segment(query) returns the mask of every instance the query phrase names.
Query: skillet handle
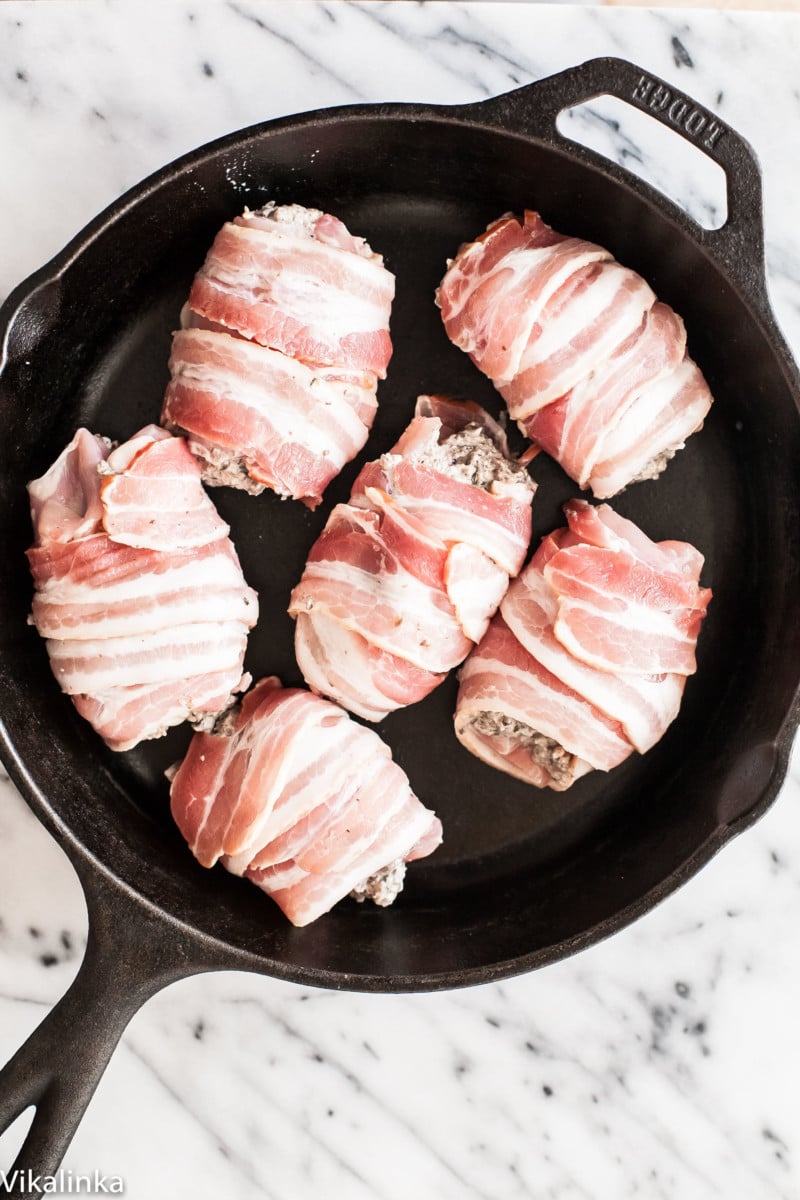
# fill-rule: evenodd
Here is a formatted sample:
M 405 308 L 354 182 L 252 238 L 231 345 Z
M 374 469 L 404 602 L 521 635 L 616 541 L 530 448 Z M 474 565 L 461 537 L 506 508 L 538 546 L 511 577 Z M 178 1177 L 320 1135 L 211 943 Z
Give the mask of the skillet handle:
M 629 172 L 560 133 L 555 123 L 561 111 L 605 94 L 626 101 L 682 137 L 723 168 L 726 177 L 728 214 L 724 226 L 708 231 L 681 212 L 683 219 L 692 223 L 692 235 L 710 250 L 734 278 L 767 304 L 761 172 L 755 153 L 747 141 L 707 109 L 665 81 L 626 60 L 609 57 L 595 59 L 471 107 L 490 116 L 492 122 L 514 132 L 528 132 L 590 163 L 603 162 L 603 168 L 624 182 Z
M 90 917 L 86 952 L 73 984 L 0 1073 L 0 1134 L 32 1104 L 36 1109 L 32 1125 L 12 1167 L 4 1172 L 4 1195 L 23 1197 L 32 1195 L 23 1185 L 29 1177 L 55 1175 L 105 1068 L 127 1024 L 141 1005 L 161 988 L 200 969 L 175 934 L 155 915 L 103 876 L 80 871 Z

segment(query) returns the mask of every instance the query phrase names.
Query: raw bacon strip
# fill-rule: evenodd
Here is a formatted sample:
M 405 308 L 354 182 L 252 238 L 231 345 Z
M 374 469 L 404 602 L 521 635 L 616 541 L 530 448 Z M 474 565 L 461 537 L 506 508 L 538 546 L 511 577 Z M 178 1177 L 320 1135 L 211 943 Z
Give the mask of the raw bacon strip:
M 152 425 L 110 453 L 105 463 L 98 468 L 102 477 L 100 488 L 103 527 L 114 543 L 159 551 L 194 550 L 220 539 L 226 539 L 230 528 L 220 517 L 203 488 L 198 486 L 197 466 L 184 440 L 172 437 L 165 429 Z
M 418 579 L 410 564 L 388 546 L 392 534 L 383 530 L 392 520 L 383 513 L 342 504 L 335 507 L 322 534 L 312 548 L 301 580 L 292 593 L 292 614 L 321 612 L 349 631 L 362 632 L 376 648 L 401 656 L 413 665 L 436 672 L 446 672 L 462 661 L 469 651 L 469 641 L 459 626 L 454 609 L 444 588 Z M 440 547 L 443 560 L 447 547 Z
M 572 500 L 563 507 L 568 519 L 568 531 L 558 531 L 548 542 L 548 559 L 558 549 L 583 542 L 596 547 L 622 551 L 629 549 L 643 562 L 665 572 L 676 573 L 696 582 L 704 565 L 703 555 L 689 543 L 667 540 L 656 544 L 632 521 L 621 516 L 607 504 L 593 506 L 583 500 Z
M 62 689 L 113 750 L 126 750 L 186 719 L 200 725 L 230 705 L 233 695 L 250 680 L 241 673 L 248 633 L 258 619 L 257 595 L 246 585 L 227 529 L 203 490 L 197 463 L 182 441 L 150 425 L 112 452 L 108 442 L 81 429 L 47 474 L 29 485 L 36 544 L 27 552 L 35 586 L 31 620 L 46 641 L 52 668 Z
M 239 622 L 220 621 L 161 627 L 139 636 L 103 637 L 93 640 L 50 639 L 48 647 L 52 669 L 64 692 L 69 695 L 91 694 L 94 688 L 103 693 L 113 688 L 125 688 L 145 684 L 160 684 L 192 674 L 209 674 L 240 671 L 240 656 L 248 629 Z
M 461 541 L 484 553 L 509 574 L 515 574 L 524 558 L 530 536 L 530 515 L 523 500 L 515 496 L 498 495 L 449 476 L 444 470 L 437 472 L 393 452 L 366 464 L 352 487 L 351 504 L 369 504 L 363 497 L 370 486 L 393 497 L 409 514 L 419 517 L 431 535 L 451 544 Z
M 268 487 L 280 496 L 303 500 L 312 508 L 318 504 L 327 485 L 364 445 L 376 410 L 375 375 L 339 368 L 315 368 L 275 351 L 220 332 L 187 328 L 174 335 L 170 361 L 171 379 L 165 394 L 162 418 L 169 427 L 186 432 L 190 448 L 201 463 L 206 483 L 233 481 L 225 476 L 226 464 L 236 460 L 242 467 L 240 482 L 255 494 Z
M 530 534 L 530 480 L 526 473 L 515 469 L 503 430 L 480 406 L 467 402 L 455 402 L 446 397 L 418 397 L 416 415 L 390 452 L 365 465 L 354 483 L 350 502 L 370 504 L 362 498 L 369 487 L 380 489 L 395 499 L 409 513 L 419 517 L 431 535 L 451 544 L 461 541 L 483 552 L 509 574 L 515 574 L 527 551 Z
M 112 542 L 104 533 L 53 548 L 34 547 L 27 554 L 37 588 L 31 607 L 35 626 L 43 637 L 75 640 L 149 634 L 161 608 L 167 608 L 176 624 L 213 621 L 221 613 L 248 626 L 252 623 L 251 596 L 241 585 L 241 569 L 229 539 L 218 539 L 188 554 L 172 557 L 160 552 L 133 548 Z M 213 590 L 207 589 L 210 577 L 216 582 Z
M 621 728 L 544 668 L 521 646 L 499 613 L 492 621 L 489 631 L 462 668 L 456 719 L 456 732 L 462 742 L 464 731 L 472 738 L 483 737 L 494 756 L 510 757 L 516 777 L 524 777 L 523 771 L 532 769 L 536 775 L 543 769 L 549 772 L 552 782 L 547 784 L 561 791 L 573 782 L 577 766 L 583 762 L 591 768 L 607 770 L 623 761 L 631 753 L 631 747 Z M 527 756 L 518 754 L 524 735 L 507 733 L 511 725 L 528 727 Z M 502 714 L 497 733 L 487 734 L 488 723 L 479 719 L 485 713 Z
M 130 749 L 142 740 L 142 730 L 151 731 L 147 736 L 156 737 L 187 719 L 197 727 L 203 727 L 230 704 L 232 695 L 248 680 L 235 670 L 227 674 L 218 672 L 208 675 L 193 675 L 171 679 L 159 684 L 148 683 L 125 687 L 114 686 L 107 693 L 94 689 L 91 695 L 76 695 L 71 697 L 77 711 L 97 730 L 112 749 L 121 750 Z
M 272 897 L 295 926 L 308 925 L 350 893 L 383 905 L 391 903 L 402 885 L 406 862 L 432 852 L 441 841 L 441 823 L 412 793 L 406 776 L 376 733 L 351 721 L 342 708 L 300 689 L 284 689 L 276 677 L 263 678 L 244 699 L 238 711 L 225 717 L 224 732 L 196 734 L 171 783 L 172 815 L 198 861 L 209 868 L 219 861 L 229 870 L 250 879 Z
M 223 226 L 193 284 L 188 302 L 194 313 L 311 365 L 338 365 L 372 373 L 384 379 L 391 352 L 388 323 L 394 292 L 394 277 L 362 239 L 353 239 L 333 216 L 297 205 L 283 206 L 268 205 L 255 213 L 248 212 Z M 334 221 L 346 235 L 338 242 L 328 236 Z
M 207 484 L 232 486 L 257 494 L 267 488 L 316 508 L 327 485 L 364 446 L 375 415 L 377 381 L 384 378 L 392 350 L 388 325 L 394 293 L 394 278 L 363 238 L 353 236 L 337 217 L 297 205 L 277 206 L 272 202 L 256 212 L 247 211 L 222 227 L 196 277 L 174 338 L 170 363 L 171 379 L 164 398 L 161 422 L 170 429 L 186 436 Z
M 709 390 L 700 370 L 691 359 L 686 358 L 672 374 L 653 384 L 637 397 L 616 429 L 608 431 L 603 439 L 592 469 L 593 489 L 598 497 L 612 496 L 622 490 L 628 482 L 638 477 L 644 478 L 653 473 L 657 473 L 676 452 L 684 447 L 688 432 L 701 427 L 709 407 Z
M 502 606 L 504 620 L 524 649 L 546 669 L 605 715 L 619 723 L 634 748 L 642 754 L 658 741 L 666 728 L 677 715 L 685 683 L 685 675 L 615 675 L 589 666 L 572 656 L 555 637 L 554 624 L 558 609 L 557 599 L 543 573 L 544 543 L 530 563 L 509 588 Z
M 530 536 L 530 507 L 535 487 L 524 469 L 510 457 L 504 433 L 482 408 L 441 397 L 419 397 L 414 419 L 391 451 L 364 467 L 354 484 L 350 502 L 336 507 L 309 555 L 304 574 L 293 591 L 289 611 L 296 620 L 296 657 L 309 686 L 369 720 L 378 720 L 394 709 L 416 702 L 433 690 L 481 638 L 507 587 L 524 560 Z
M 535 212 L 526 212 L 522 222 L 509 214 L 495 222 L 476 241 L 462 246 L 443 278 L 436 295 L 448 335 L 496 385 L 523 433 L 557 460 L 574 480 L 601 498 L 615 494 L 633 481 L 656 477 L 690 434 L 700 429 L 713 400 L 701 373 L 686 353 L 684 324 L 667 305 L 659 303 L 643 278 L 615 261 L 608 252 L 588 242 L 554 232 Z
M 364 637 L 321 613 L 310 614 L 299 612 L 296 617 L 295 652 L 298 665 L 310 689 L 346 706 L 352 705 L 357 696 L 358 714 L 370 721 L 379 721 L 395 708 L 405 706 L 423 699 L 446 678 L 446 674 L 434 672 L 417 667 L 405 659 L 378 648 Z
M 553 232 L 536 214 L 526 213 L 523 225 L 509 214 L 492 223 L 481 237 L 461 248 L 437 294 L 447 332 L 453 342 L 470 355 L 499 388 L 515 379 L 530 341 L 538 337 L 544 324 L 548 302 L 554 299 L 575 273 L 612 257 L 609 252 L 593 244 Z
M 654 746 L 677 715 L 687 675 L 695 670 L 694 646 L 712 593 L 698 584 L 704 559 L 692 545 L 676 542 L 653 543 L 639 528 L 604 505 L 595 508 L 578 499 L 564 506 L 569 526 L 545 537 L 528 566 L 510 586 L 489 631 L 462 668 L 455 720 L 456 735 L 468 749 L 490 764 L 537 785 L 563 790 L 589 769 L 610 770 L 635 750 L 643 753 Z
M 597 362 L 601 362 L 640 329 L 647 313 L 655 302 L 655 295 L 641 276 L 611 260 L 577 272 L 559 291 L 547 309 L 547 320 L 538 336 L 530 341 L 521 359 L 519 371 L 511 382 L 503 385 L 502 391 L 507 403 L 523 420 L 568 392 L 588 376 Z
M 683 361 L 685 350 L 685 330 L 679 318 L 665 305 L 657 303 L 646 315 L 642 326 L 603 360 L 597 362 L 591 374 L 579 382 L 561 399 L 546 406 L 524 422 L 525 434 L 544 448 L 582 488 L 587 486 L 606 440 L 624 421 L 634 402 L 643 400 L 643 393 L 674 373 Z
M 445 590 L 456 614 L 457 620 L 465 635 L 474 643 L 478 643 L 488 627 L 490 616 L 497 609 L 508 588 L 508 574 L 479 549 L 462 542 L 454 544 L 447 557 L 444 578 Z
M 87 429 L 79 429 L 69 446 L 43 476 L 28 485 L 32 518 L 38 541 L 43 546 L 54 546 L 75 541 L 95 531 L 103 515 L 97 481 L 98 467 L 107 459 L 111 446 L 110 440 L 91 434 Z
M 671 673 L 687 676 L 696 671 L 695 646 L 712 591 L 698 586 L 702 559 L 694 548 L 668 542 L 662 551 L 647 539 L 643 546 L 639 529 L 636 540 L 625 543 L 619 533 L 625 528 L 619 522 L 615 531 L 619 544 L 613 548 L 585 543 L 557 550 L 544 566 L 544 575 L 557 599 L 557 614 L 553 625 L 556 638 L 576 659 L 608 673 L 640 675 Z M 587 503 L 574 500 L 564 508 L 573 533 L 580 527 Z M 597 510 L 601 521 L 606 505 Z

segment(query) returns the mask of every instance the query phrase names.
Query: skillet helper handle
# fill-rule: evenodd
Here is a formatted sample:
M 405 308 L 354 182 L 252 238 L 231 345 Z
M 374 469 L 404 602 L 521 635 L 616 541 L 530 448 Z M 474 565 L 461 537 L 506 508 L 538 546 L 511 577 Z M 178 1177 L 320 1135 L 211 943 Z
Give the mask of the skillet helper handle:
M 24 1188 L 29 1177 L 55 1175 L 110 1057 L 131 1017 L 160 988 L 198 970 L 162 921 L 108 880 L 85 872 L 82 880 L 89 912 L 89 931 L 85 956 L 71 986 L 0 1073 L 0 1133 L 4 1132 L 29 1106 L 35 1105 L 34 1119 L 13 1166 L 4 1173 L 4 1195 L 22 1197 L 34 1194 Z
M 709 231 L 693 222 L 693 235 L 719 260 L 733 278 L 763 302 L 767 303 L 761 171 L 755 153 L 747 141 L 710 111 L 672 85 L 628 61 L 611 57 L 594 59 L 473 107 L 491 116 L 492 122 L 514 132 L 526 132 L 544 138 L 547 142 L 591 162 L 601 161 L 601 157 L 563 135 L 555 125 L 561 111 L 607 94 L 633 105 L 696 147 L 725 171 L 727 190 L 727 220 L 721 228 Z M 602 158 L 604 168 L 623 181 L 629 175 L 625 169 Z

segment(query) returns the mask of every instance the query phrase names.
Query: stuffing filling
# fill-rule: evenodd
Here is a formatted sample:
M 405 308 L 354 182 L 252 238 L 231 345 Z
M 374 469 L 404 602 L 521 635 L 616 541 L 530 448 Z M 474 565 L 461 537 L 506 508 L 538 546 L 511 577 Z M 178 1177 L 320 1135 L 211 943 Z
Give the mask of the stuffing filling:
M 481 424 L 474 422 L 451 434 L 435 446 L 427 449 L 419 458 L 420 464 L 453 478 L 489 490 L 497 482 L 522 484 L 532 490 L 533 484 L 525 467 L 507 458 Z
M 651 460 L 631 479 L 631 483 L 655 479 L 663 472 L 667 465 L 680 449 L 684 448 L 685 443 L 680 443 L 663 451 Z
M 246 459 L 232 456 L 231 451 L 220 447 L 210 445 L 197 439 L 179 426 L 172 424 L 169 429 L 176 434 L 187 438 L 191 451 L 198 460 L 201 471 L 201 477 L 205 485 L 210 487 L 223 486 L 234 487 L 254 495 L 260 495 L 265 489 L 266 485 L 250 477 L 248 473 L 248 463 Z
M 298 204 L 278 205 L 273 200 L 255 210 L 245 207 L 242 219 L 257 218 L 291 226 L 294 232 L 301 232 L 309 238 L 313 238 L 316 223 L 323 214 L 321 210 L 310 208 L 306 208 Z
M 370 900 L 379 906 L 390 906 L 402 889 L 406 870 L 406 865 L 403 859 L 397 859 L 372 875 L 350 892 L 351 897 L 360 902 Z
M 497 712 L 484 711 L 477 714 L 473 722 L 475 729 L 484 736 L 508 739 L 509 748 L 524 747 L 538 765 L 547 771 L 556 783 L 561 783 L 571 779 L 574 769 L 575 758 L 556 741 L 542 734 L 526 724 Z

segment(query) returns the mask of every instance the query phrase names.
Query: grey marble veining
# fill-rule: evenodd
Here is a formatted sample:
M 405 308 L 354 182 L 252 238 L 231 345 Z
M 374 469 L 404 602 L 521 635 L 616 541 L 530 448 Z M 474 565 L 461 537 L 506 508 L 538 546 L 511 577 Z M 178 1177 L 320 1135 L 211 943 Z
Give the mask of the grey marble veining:
M 324 1194 L 339 1200 L 512 1200 L 626 1200 L 793 1200 L 800 1192 L 798 1092 L 800 973 L 800 761 L 796 752 L 782 795 L 767 816 L 658 909 L 600 946 L 534 975 L 451 994 L 379 997 L 331 993 L 234 973 L 189 979 L 158 995 L 133 1019 L 67 1156 L 66 1167 L 122 1174 L 131 1200 L 203 1200 L 235 1194 L 243 1200 L 302 1200 Z M 769 290 L 777 317 L 796 354 L 800 351 L 800 237 L 795 212 L 798 189 L 800 19 L 790 15 L 513 4 L 278 2 L 266 0 L 11 2 L 0 5 L 0 214 L 0 298 L 63 246 L 93 215 L 144 176 L 184 151 L 238 127 L 294 111 L 365 101 L 467 102 L 488 97 L 596 55 L 626 56 L 710 108 L 752 143 L 763 169 Z M 85 908 L 73 870 L 7 781 L 0 779 L 0 1057 L 8 1057 L 74 977 L 86 937 Z M 599 138 L 609 156 L 635 165 L 701 217 L 711 205 L 680 143 L 666 162 L 655 133 L 600 101 L 580 118 L 581 136 Z M 22 1131 L 0 1137 L 0 1167 L 9 1165 Z

